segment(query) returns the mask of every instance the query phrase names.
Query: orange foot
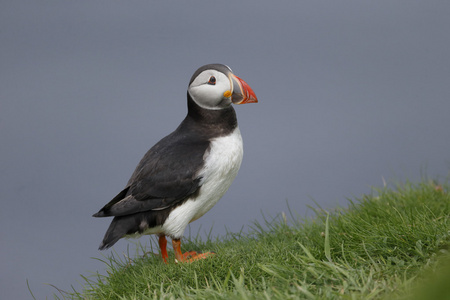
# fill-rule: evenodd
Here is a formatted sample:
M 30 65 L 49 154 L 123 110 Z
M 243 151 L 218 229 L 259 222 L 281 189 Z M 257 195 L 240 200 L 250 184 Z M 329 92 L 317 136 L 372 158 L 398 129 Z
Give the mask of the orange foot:
M 181 243 L 180 239 L 173 239 L 172 242 L 175 254 L 176 262 L 194 262 L 194 261 L 207 258 L 215 254 L 214 252 L 198 253 L 194 251 L 189 251 L 182 254 L 181 251 Z
M 182 254 L 183 260 L 180 261 L 183 262 L 193 262 L 197 260 L 204 259 L 214 255 L 216 254 L 213 252 L 208 252 L 204 253 L 200 252 L 190 251 Z
M 208 252 L 204 253 L 192 251 L 189 251 L 182 254 L 181 251 L 181 243 L 180 239 L 173 239 L 172 241 L 175 254 L 176 262 L 193 262 L 197 260 L 204 259 L 216 254 L 213 252 Z M 167 241 L 165 236 L 161 235 L 159 238 L 159 245 L 161 250 L 161 254 L 163 259 L 166 264 L 168 259 L 167 246 Z

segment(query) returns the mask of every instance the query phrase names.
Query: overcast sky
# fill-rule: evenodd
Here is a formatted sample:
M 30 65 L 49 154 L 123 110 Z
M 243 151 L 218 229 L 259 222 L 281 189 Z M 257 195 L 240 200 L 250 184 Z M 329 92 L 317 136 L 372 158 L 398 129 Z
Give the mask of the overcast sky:
M 190 77 L 197 68 L 208 63 L 225 63 L 252 87 L 260 103 L 235 107 L 244 141 L 245 154 L 240 173 L 228 192 L 212 210 L 191 225 L 192 232 L 207 232 L 213 226 L 213 236 L 248 228 L 254 220 L 262 220 L 261 213 L 273 216 L 286 210 L 286 201 L 302 216 L 315 201 L 326 209 L 346 204 L 346 198 L 358 197 L 387 182 L 409 179 L 417 181 L 425 174 L 432 178 L 446 178 L 450 169 L 450 1 L 248 1 L 1 1 L 0 6 L 0 209 L 0 298 L 5 299 L 28 299 L 27 278 L 36 298 L 42 299 L 56 292 L 47 282 L 67 291 L 72 284 L 79 289 L 80 274 L 88 275 L 96 271 L 104 272 L 104 265 L 91 257 L 102 257 L 97 248 L 111 220 L 90 217 L 123 188 L 139 160 L 152 145 L 176 128 L 186 114 L 186 90 Z M 129 242 L 121 239 L 114 248 L 118 253 L 124 252 Z

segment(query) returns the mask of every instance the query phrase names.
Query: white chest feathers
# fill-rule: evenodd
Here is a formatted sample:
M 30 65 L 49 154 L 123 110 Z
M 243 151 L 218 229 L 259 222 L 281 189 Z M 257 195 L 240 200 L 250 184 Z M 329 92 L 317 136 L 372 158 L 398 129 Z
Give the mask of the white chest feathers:
M 232 134 L 212 140 L 209 150 L 205 154 L 204 158 L 205 162 L 204 168 L 201 169 L 198 175 L 202 177 L 201 186 L 200 190 L 196 198 L 187 200 L 184 204 L 174 209 L 171 213 L 162 227 L 162 231 L 171 236 L 178 238 L 182 236 L 185 229 L 188 224 L 202 216 L 214 206 L 227 191 L 237 174 L 241 164 L 243 156 L 243 146 L 242 139 L 239 128 L 236 128 Z

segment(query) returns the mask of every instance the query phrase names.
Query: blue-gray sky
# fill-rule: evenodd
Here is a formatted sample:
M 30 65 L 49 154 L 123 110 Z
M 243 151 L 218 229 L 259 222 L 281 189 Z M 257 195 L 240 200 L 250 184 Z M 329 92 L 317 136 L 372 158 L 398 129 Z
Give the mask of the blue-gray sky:
M 226 195 L 208 214 L 192 224 L 192 232 L 212 230 L 214 236 L 248 227 L 263 214 L 273 215 L 286 210 L 286 199 L 294 210 L 303 216 L 314 201 L 329 209 L 346 203 L 346 198 L 371 192 L 370 186 L 381 187 L 384 180 L 419 180 L 422 174 L 444 178 L 449 174 L 450 158 L 450 3 L 446 1 L 217 1 L 1 1 L 0 8 L 0 171 L 1 208 L 0 289 L 2 299 L 28 299 L 26 279 L 39 300 L 57 291 L 44 283 L 51 283 L 64 290 L 79 286 L 80 276 L 104 270 L 104 265 L 90 257 L 101 257 L 97 249 L 110 220 L 95 219 L 90 216 L 122 189 L 139 160 L 152 145 L 176 128 L 186 114 L 186 88 L 191 75 L 200 65 L 217 62 L 227 64 L 255 90 L 260 102 L 236 107 L 245 148 L 244 160 L 239 175 Z M 126 250 L 128 242 L 121 239 L 114 248 L 119 254 Z

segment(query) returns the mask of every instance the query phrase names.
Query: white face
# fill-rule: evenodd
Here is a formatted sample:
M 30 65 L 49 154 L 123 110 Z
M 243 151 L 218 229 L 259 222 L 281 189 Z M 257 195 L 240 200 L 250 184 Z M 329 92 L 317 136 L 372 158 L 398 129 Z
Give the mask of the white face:
M 231 105 L 231 97 L 232 87 L 229 78 L 223 73 L 216 70 L 205 70 L 198 75 L 189 86 L 188 91 L 194 101 L 202 108 L 216 110 L 225 108 Z

